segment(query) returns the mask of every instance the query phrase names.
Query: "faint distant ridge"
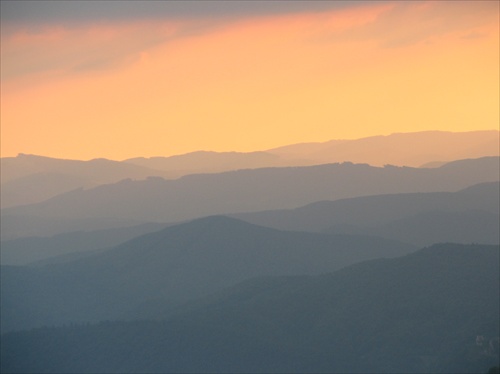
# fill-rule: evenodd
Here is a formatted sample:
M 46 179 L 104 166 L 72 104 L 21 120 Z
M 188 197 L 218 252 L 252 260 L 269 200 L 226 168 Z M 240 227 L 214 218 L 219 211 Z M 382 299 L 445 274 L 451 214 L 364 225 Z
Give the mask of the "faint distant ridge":
M 302 143 L 256 152 L 220 152 L 200 151 L 168 157 L 140 157 L 128 159 L 124 161 L 114 161 L 101 158 L 86 161 L 59 159 L 22 153 L 15 157 L 1 158 L 1 181 L 2 185 L 1 204 L 2 208 L 41 202 L 59 194 L 80 188 L 89 188 L 130 178 L 134 180 L 158 177 L 174 179 L 191 174 L 218 173 L 237 170 L 272 167 L 307 166 L 331 163 L 347 162 L 368 164 L 374 166 L 389 165 L 434 168 L 455 160 L 500 155 L 499 147 L 500 143 L 499 130 L 456 133 L 436 131 L 409 133 L 399 133 L 386 136 L 377 136 L 352 140 L 333 140 L 321 143 Z
M 86 190 L 78 190 L 59 195 L 41 203 L 2 209 L 2 239 L 19 237 L 19 230 L 25 235 L 39 235 L 40 224 L 52 221 L 65 224 L 90 220 L 98 222 L 104 220 L 146 222 L 176 222 L 209 215 L 293 208 L 317 201 L 342 199 L 370 195 L 446 191 L 456 191 L 478 183 L 498 181 L 500 177 L 500 157 L 487 157 L 455 163 L 436 169 L 428 169 L 390 166 L 386 167 L 375 167 L 364 164 L 342 163 L 297 167 L 249 169 L 222 173 L 189 175 L 175 180 L 152 178 L 137 181 L 127 180 Z M 62 231 L 52 231 L 52 235 Z
M 272 210 L 250 213 L 236 214 L 231 216 L 256 224 L 279 229 L 358 235 L 373 235 L 414 244 L 420 246 L 441 242 L 498 244 L 500 239 L 500 186 L 498 181 L 478 184 L 456 192 L 403 193 L 360 197 L 330 201 L 320 201 L 294 209 Z
M 324 163 L 350 161 L 356 163 L 367 163 L 374 166 L 381 166 L 387 164 L 399 166 L 409 166 L 418 167 L 430 163 L 444 163 L 459 159 L 474 158 L 500 155 L 500 132 L 496 130 L 486 130 L 482 131 L 460 132 L 431 131 L 404 133 L 396 133 L 385 136 L 375 136 L 351 140 L 335 140 L 318 143 L 303 143 L 271 149 L 266 152 L 278 155 L 284 160 L 300 160 L 311 163 Z
M 144 179 L 150 176 L 168 177 L 169 173 L 140 166 L 100 158 L 87 161 L 59 159 L 35 155 L 20 154 L 16 157 L 1 158 L 1 207 L 5 208 L 13 206 L 40 202 L 62 193 L 81 188 L 91 188 L 103 184 L 114 183 L 126 178 L 137 179 Z
M 499 156 L 500 133 L 496 130 L 483 130 L 485 131 L 457 132 L 431 131 L 407 133 L 396 133 L 386 136 L 375 136 L 351 140 L 332 140 L 325 142 L 314 142 L 294 144 L 262 151 L 245 153 L 239 152 L 218 152 L 200 151 L 167 157 L 153 157 L 147 158 L 141 157 L 124 160 L 124 162 L 170 172 L 177 176 L 195 173 L 216 172 L 250 168 L 290 166 L 301 166 L 340 162 L 366 163 L 375 166 L 391 165 L 419 167 L 429 163 L 434 167 L 456 159 L 475 158 L 490 156 Z
M 152 175 L 157 175 L 166 176 L 166 173 L 160 171 L 102 158 L 98 158 L 86 161 L 54 158 L 36 155 L 26 154 L 21 153 L 16 157 L 7 157 L 1 158 L 1 183 L 3 184 L 20 178 L 38 174 L 48 173 L 55 174 L 63 174 L 83 179 L 87 182 L 96 184 L 111 183 L 125 178 L 142 179 Z
M 202 151 L 195 152 L 167 157 L 152 157 L 148 158 L 142 157 L 133 158 L 125 160 L 123 162 L 150 168 L 167 171 L 178 177 L 189 174 L 200 173 L 217 173 L 231 170 L 261 168 L 263 167 L 284 166 L 279 156 L 266 152 L 251 152 L 247 153 L 239 152 L 224 152 Z

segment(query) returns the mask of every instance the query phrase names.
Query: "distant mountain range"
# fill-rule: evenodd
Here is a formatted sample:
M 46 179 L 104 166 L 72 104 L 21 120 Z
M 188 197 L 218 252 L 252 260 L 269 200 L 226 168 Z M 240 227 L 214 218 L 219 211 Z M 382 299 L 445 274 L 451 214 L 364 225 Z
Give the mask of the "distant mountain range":
M 318 164 L 346 162 L 365 163 L 375 166 L 383 166 L 387 164 L 413 167 L 428 166 L 433 167 L 432 163 L 445 163 L 456 160 L 470 158 L 477 158 L 489 156 L 499 156 L 500 132 L 495 130 L 456 133 L 452 132 L 430 131 L 411 133 L 397 133 L 386 136 L 376 136 L 352 140 L 333 140 L 325 142 L 293 144 L 260 152 L 241 153 L 235 152 L 196 152 L 170 157 L 133 158 L 124 161 L 136 165 L 175 173 L 179 176 L 196 173 L 219 172 L 250 168 L 317 165 Z
M 257 226 L 234 219 L 220 216 L 213 216 L 174 226 L 133 239 L 114 248 L 71 261 L 38 267 L 1 266 L 1 327 L 3 331 L 55 324 L 123 318 L 136 315 L 150 303 L 162 305 L 166 309 L 181 302 L 196 298 L 235 284 L 240 281 L 258 276 L 318 274 L 335 270 L 357 262 L 375 258 L 400 256 L 417 249 L 410 245 L 375 237 L 319 234 L 282 231 Z
M 380 195 L 330 201 L 317 202 L 295 209 L 265 211 L 252 213 L 234 214 L 233 217 L 259 225 L 284 230 L 317 232 L 355 235 L 376 236 L 422 246 L 443 242 L 494 244 L 500 243 L 500 182 L 491 182 L 476 185 L 456 192 L 438 192 Z M 69 232 L 49 237 L 25 237 L 1 242 L 1 264 L 6 265 L 20 265 L 71 260 L 91 252 L 120 244 L 137 236 L 159 230 L 168 224 L 150 223 L 136 226 L 101 230 Z
M 498 131 L 479 131 L 459 133 L 431 131 L 414 133 L 396 134 L 351 140 L 334 140 L 329 142 L 296 144 L 260 152 L 208 152 L 202 151 L 168 157 L 134 158 L 120 162 L 103 159 L 96 159 L 88 161 L 65 160 L 39 156 L 21 154 L 17 157 L 1 158 L 1 206 L 4 208 L 41 202 L 62 193 L 79 188 L 89 188 L 104 184 L 114 183 L 127 178 L 138 180 L 153 176 L 174 179 L 190 174 L 209 173 L 217 173 L 234 170 L 270 167 L 303 166 L 342 162 L 365 163 L 375 166 L 390 165 L 420 167 L 418 166 L 435 167 L 454 160 L 500 155 L 499 146 L 500 140 Z
M 91 188 L 103 184 L 114 183 L 127 178 L 136 179 L 144 179 L 150 176 L 170 177 L 168 173 L 122 162 L 100 159 L 85 161 L 56 159 L 47 157 L 20 154 L 16 157 L 1 158 L 1 207 L 5 208 L 18 205 L 23 205 L 40 202 L 62 193 L 81 188 Z
M 87 219 L 93 222 L 176 222 L 214 214 L 225 214 L 275 209 L 293 208 L 320 200 L 333 200 L 379 194 L 449 191 L 455 191 L 479 183 L 500 180 L 500 157 L 488 157 L 479 159 L 455 161 L 433 169 L 424 169 L 404 167 L 374 167 L 364 164 L 347 163 L 300 167 L 251 169 L 215 174 L 189 175 L 176 180 L 167 180 L 160 178 L 150 178 L 140 181 L 127 180 L 86 190 L 77 190 L 60 195 L 41 203 L 2 209 L 2 240 L 13 239 L 20 236 L 40 235 L 40 225 L 46 227 L 51 226 L 48 236 L 67 231 L 71 221 L 80 224 Z M 87 229 L 75 224 L 72 231 Z M 64 226 L 64 230 L 60 232 L 57 225 Z
M 499 362 L 500 142 L 499 131 L 479 131 L 466 133 L 425 132 L 291 145 L 261 152 L 199 152 L 169 157 L 137 158 L 121 161 L 98 159 L 87 161 L 65 160 L 29 155 L 1 159 L 0 267 L 0 372 L 15 372 L 182 372 L 485 373 Z
M 193 302 L 164 317 L 164 321 L 103 322 L 95 325 L 77 325 L 2 334 L 1 367 L 2 373 L 21 372 L 150 372 L 154 373 L 205 372 L 300 372 L 358 373 L 363 372 L 392 373 L 486 373 L 491 366 L 499 365 L 499 246 L 489 246 L 445 244 L 433 246 L 399 258 L 374 260 L 356 264 L 330 274 L 305 277 L 272 277 L 249 280 L 205 299 Z M 54 276 L 54 282 L 61 279 L 63 272 Z
M 341 162 L 349 161 L 355 163 L 368 163 L 373 166 L 382 166 L 388 164 L 399 166 L 410 166 L 414 167 L 429 166 L 436 162 L 444 163 L 459 159 L 474 158 L 489 156 L 500 156 L 500 131 L 477 131 L 460 133 L 437 131 L 430 131 L 411 133 L 397 133 L 386 136 L 376 136 L 352 140 L 334 140 L 322 143 L 309 143 L 293 145 L 272 149 L 267 152 L 277 155 L 282 159 L 291 160 L 299 159 L 303 162 L 311 164 Z
M 500 182 L 490 182 L 472 186 L 456 192 L 438 192 L 378 195 L 331 201 L 316 202 L 296 209 L 274 210 L 251 213 L 236 214 L 232 216 L 248 222 L 279 229 L 350 234 L 374 235 L 410 243 L 420 246 L 441 242 L 499 244 L 500 226 L 499 218 L 500 206 Z
M 52 261 L 66 261 L 77 258 L 85 253 L 106 249 L 123 243 L 136 237 L 165 228 L 168 224 L 152 223 L 128 227 L 113 228 L 104 230 L 99 230 L 68 232 L 49 237 L 24 237 L 13 240 L 1 242 L 1 248 L 0 255 L 2 265 L 19 265 L 34 264 L 41 265 L 50 258 L 57 257 Z

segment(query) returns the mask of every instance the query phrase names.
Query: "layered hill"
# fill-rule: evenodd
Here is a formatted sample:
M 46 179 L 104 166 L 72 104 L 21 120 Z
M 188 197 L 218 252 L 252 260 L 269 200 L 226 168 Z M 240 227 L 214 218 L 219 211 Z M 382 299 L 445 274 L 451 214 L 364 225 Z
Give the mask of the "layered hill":
M 167 157 L 152 157 L 148 158 L 142 157 L 133 158 L 125 160 L 122 162 L 149 168 L 166 171 L 177 177 L 179 177 L 190 174 L 209 173 L 217 173 L 234 170 L 270 167 L 290 166 L 295 164 L 281 159 L 280 156 L 267 152 L 250 152 L 246 153 L 240 152 L 219 152 L 200 151 Z
M 400 258 L 367 261 L 326 275 L 307 277 L 260 278 L 245 282 L 218 294 L 180 309 L 176 315 L 161 322 L 146 321 L 103 323 L 97 325 L 39 329 L 2 335 L 2 372 L 44 372 L 53 371 L 76 372 L 312 372 L 347 373 L 371 372 L 384 373 L 484 373 L 499 361 L 499 246 L 465 246 L 447 244 L 429 247 Z
M 422 246 L 443 242 L 495 244 L 500 243 L 500 188 L 499 181 L 475 185 L 456 192 L 449 192 L 383 195 L 363 197 L 341 200 L 319 202 L 295 209 L 257 212 L 231 215 L 247 222 L 278 229 L 355 235 L 376 236 Z M 67 261 L 90 252 L 120 244 L 137 236 L 159 230 L 168 224 L 152 223 L 135 226 L 112 229 L 70 232 L 48 237 L 30 237 L 1 241 L 1 264 L 6 265 L 23 265 L 38 262 Z
M 144 179 L 150 176 L 169 177 L 168 173 L 140 166 L 104 159 L 97 159 L 86 161 L 58 159 L 33 155 L 20 154 L 16 157 L 1 158 L 1 208 L 40 202 L 65 192 L 80 188 L 90 188 L 101 184 L 114 183 L 126 178 L 137 179 Z
M 382 166 L 388 164 L 400 166 L 411 166 L 416 167 L 430 165 L 438 161 L 444 163 L 459 159 L 474 158 L 489 156 L 499 156 L 500 132 L 492 129 L 492 131 L 478 131 L 457 133 L 440 131 L 430 131 L 411 133 L 397 133 L 386 136 L 376 136 L 352 140 L 336 140 L 320 143 L 305 143 L 276 148 L 266 151 L 279 157 L 283 160 L 300 160 L 309 164 L 340 162 L 368 163 L 375 166 Z
M 152 223 L 128 227 L 113 228 L 104 230 L 83 231 L 69 232 L 49 237 L 25 237 L 1 242 L 0 259 L 2 265 L 11 265 L 42 264 L 50 258 L 57 257 L 54 261 L 66 261 L 81 256 L 94 251 L 112 247 L 123 243 L 136 237 L 165 228 L 167 225 L 156 223 Z
M 375 235 L 411 243 L 420 246 L 443 242 L 498 244 L 499 240 L 500 182 L 490 182 L 472 186 L 456 192 L 438 192 L 378 195 L 331 201 L 316 202 L 296 209 L 266 211 L 232 215 L 237 218 L 256 224 L 281 229 L 352 234 Z
M 500 131 L 487 131 L 457 132 L 432 131 L 408 133 L 397 133 L 385 136 L 377 136 L 351 140 L 333 140 L 325 142 L 294 144 L 259 152 L 242 153 L 238 152 L 196 152 L 168 157 L 156 157 L 146 158 L 142 157 L 127 159 L 125 162 L 150 168 L 167 171 L 178 176 L 196 173 L 219 172 L 241 169 L 254 168 L 288 166 L 299 166 L 343 162 L 366 163 L 375 166 L 382 166 L 387 164 L 416 167 L 436 162 L 446 163 L 454 160 L 490 156 L 499 156 Z
M 120 162 L 103 159 L 96 159 L 88 161 L 69 160 L 22 154 L 1 159 L 1 182 L 2 186 L 1 203 L 3 208 L 40 202 L 62 193 L 79 188 L 88 188 L 103 184 L 113 183 L 126 178 L 141 179 L 151 176 L 160 176 L 171 180 L 188 174 L 217 173 L 234 170 L 270 167 L 300 166 L 342 162 L 367 163 L 377 167 L 388 164 L 413 167 L 438 165 L 455 160 L 499 155 L 499 131 L 479 131 L 459 133 L 433 131 L 412 133 L 396 134 L 351 140 L 333 140 L 328 142 L 296 144 L 260 152 L 212 152 L 202 151 L 168 157 L 134 158 Z
M 111 249 L 77 260 L 35 268 L 8 266 L 3 266 L 1 273 L 1 326 L 3 330 L 22 329 L 45 325 L 60 325 L 64 323 L 123 318 L 138 312 L 150 302 L 163 305 L 165 309 L 184 301 L 199 297 L 256 276 L 277 275 L 317 274 L 334 270 L 357 262 L 375 258 L 400 256 L 414 250 L 413 246 L 380 238 L 281 231 L 257 226 L 226 217 L 214 216 L 167 228 L 161 231 L 142 236 Z
M 500 165 L 498 157 L 485 158 L 457 161 L 432 169 L 425 169 L 402 167 L 374 167 L 364 164 L 343 163 L 303 167 L 251 169 L 215 174 L 189 175 L 176 180 L 165 180 L 161 178 L 150 178 L 140 181 L 125 180 L 115 184 L 105 185 L 90 189 L 69 192 L 38 204 L 2 209 L 2 237 L 15 235 L 9 228 L 20 230 L 28 237 L 37 228 L 22 224 L 23 220 L 32 221 L 38 217 L 47 220 L 59 220 L 66 224 L 70 221 L 89 219 L 134 220 L 145 222 L 175 222 L 210 215 L 276 209 L 292 208 L 321 200 L 334 200 L 369 195 L 411 192 L 456 191 L 477 183 L 500 180 Z M 18 220 L 16 225 L 10 224 L 13 220 Z

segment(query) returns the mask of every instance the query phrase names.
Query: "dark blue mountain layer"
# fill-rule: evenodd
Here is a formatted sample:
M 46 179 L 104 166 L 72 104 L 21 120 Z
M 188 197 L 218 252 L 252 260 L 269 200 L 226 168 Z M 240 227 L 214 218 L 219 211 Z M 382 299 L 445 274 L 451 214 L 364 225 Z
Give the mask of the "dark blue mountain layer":
M 318 274 L 332 271 L 357 262 L 375 258 L 400 256 L 413 251 L 416 247 L 398 242 L 372 237 L 293 232 L 281 231 L 257 226 L 234 219 L 220 216 L 214 216 L 167 228 L 161 231 L 141 236 L 114 248 L 77 260 L 33 268 L 8 266 L 2 267 L 1 276 L 2 301 L 1 306 L 1 326 L 3 331 L 46 325 L 59 325 L 64 323 L 123 318 L 136 315 L 150 303 L 163 305 L 167 309 L 182 302 L 202 296 L 256 276 Z
M 357 264 L 332 273 L 318 276 L 265 278 L 250 280 L 204 300 L 192 303 L 163 321 L 108 322 L 98 324 L 39 329 L 2 335 L 1 372 L 79 372 L 246 372 L 413 373 L 485 373 L 499 362 L 499 246 L 490 246 L 443 244 L 424 249 L 400 258 L 374 260 Z

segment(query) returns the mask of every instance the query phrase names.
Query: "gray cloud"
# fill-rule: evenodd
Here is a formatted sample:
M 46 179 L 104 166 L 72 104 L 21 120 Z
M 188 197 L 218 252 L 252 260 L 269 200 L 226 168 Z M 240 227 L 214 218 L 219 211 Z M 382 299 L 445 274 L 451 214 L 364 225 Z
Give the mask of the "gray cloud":
M 498 21 L 499 2 L 483 1 L 430 1 L 427 7 L 421 7 L 418 1 L 392 1 L 393 6 L 381 13 L 373 20 L 364 24 L 341 30 L 325 31 L 311 37 L 312 41 L 332 43 L 342 40 L 376 40 L 381 48 L 399 48 L 411 46 L 420 43 L 432 43 L 432 38 L 441 36 L 455 32 L 462 32 L 466 33 L 462 38 L 475 38 L 487 36 L 481 32 L 477 32 L 473 29 Z
M 221 18 L 238 18 L 252 16 L 283 14 L 308 11 L 314 12 L 360 6 L 368 3 L 372 4 L 377 1 L 284 1 L 261 0 L 231 1 L 212 0 L 194 1 L 187 0 L 181 1 L 97 1 L 93 0 L 77 1 L 42 1 L 38 0 L 12 1 L 1 0 L 1 21 L 9 27 L 18 26 L 38 26 L 49 23 L 55 23 L 70 24 L 84 22 L 99 22 L 142 19 L 148 19 L 169 18 L 174 19 L 208 17 Z

